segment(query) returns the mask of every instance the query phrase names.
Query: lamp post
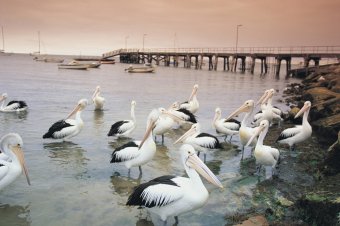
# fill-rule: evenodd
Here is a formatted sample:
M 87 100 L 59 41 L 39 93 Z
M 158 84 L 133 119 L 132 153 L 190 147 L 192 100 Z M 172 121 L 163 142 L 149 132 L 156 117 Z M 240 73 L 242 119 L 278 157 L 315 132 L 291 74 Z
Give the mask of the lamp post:
M 129 37 L 130 36 L 125 36 L 125 49 L 127 49 L 127 40 Z
M 243 26 L 241 25 L 243 24 L 239 24 L 238 26 L 237 24 L 236 31 L 236 47 L 235 51 L 237 54 L 238 42 L 238 35 L 239 27 Z
M 143 46 L 142 50 L 144 53 L 144 48 L 145 36 L 148 34 L 143 34 Z

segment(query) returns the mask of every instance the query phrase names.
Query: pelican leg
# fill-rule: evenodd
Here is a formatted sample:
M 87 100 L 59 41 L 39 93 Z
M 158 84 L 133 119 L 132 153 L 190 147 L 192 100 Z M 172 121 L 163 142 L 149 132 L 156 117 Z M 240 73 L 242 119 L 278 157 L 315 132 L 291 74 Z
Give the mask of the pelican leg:
M 233 135 L 231 135 L 229 140 L 230 144 L 233 136 Z
M 139 168 L 140 175 L 142 175 L 142 169 L 140 165 Z
M 200 151 L 197 151 L 197 155 L 199 158 L 200 152 Z
M 157 140 L 157 136 L 155 134 L 154 139 L 156 143 Z
M 225 143 L 226 142 L 228 135 L 226 135 L 224 139 Z
M 290 149 L 290 151 L 295 151 L 296 147 L 296 146 L 297 145 L 293 144 Z
M 242 146 L 242 151 L 241 162 L 243 160 L 244 152 L 244 146 Z
M 162 144 L 164 144 L 164 134 L 162 134 Z
M 261 169 L 262 165 L 257 165 L 256 167 L 256 171 L 255 175 L 260 176 Z
M 179 223 L 178 216 L 173 217 L 175 218 L 175 225 L 179 225 L 177 224 Z
M 206 162 L 206 153 L 204 153 L 204 162 Z
M 130 169 L 128 169 L 128 177 L 130 177 Z

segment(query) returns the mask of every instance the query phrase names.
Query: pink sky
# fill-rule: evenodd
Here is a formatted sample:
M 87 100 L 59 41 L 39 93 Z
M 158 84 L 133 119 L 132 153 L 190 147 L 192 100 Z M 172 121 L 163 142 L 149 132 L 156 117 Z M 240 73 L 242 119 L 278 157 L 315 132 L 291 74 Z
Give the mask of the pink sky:
M 340 45 L 340 30 L 338 24 L 340 20 L 340 0 L 209 0 L 91 0 L 0 0 L 0 26 L 4 27 L 5 41 L 5 51 L 10 52 L 21 52 L 28 53 L 38 50 L 38 30 L 41 34 L 41 53 L 99 55 L 105 52 L 125 47 L 125 37 L 127 37 L 127 48 L 142 48 L 143 34 L 147 34 L 145 38 L 145 48 L 173 48 L 176 33 L 176 47 L 231 47 L 235 46 L 237 24 L 243 25 L 239 30 L 239 46 L 244 47 L 320 45 Z M 0 41 L 0 49 L 3 45 Z

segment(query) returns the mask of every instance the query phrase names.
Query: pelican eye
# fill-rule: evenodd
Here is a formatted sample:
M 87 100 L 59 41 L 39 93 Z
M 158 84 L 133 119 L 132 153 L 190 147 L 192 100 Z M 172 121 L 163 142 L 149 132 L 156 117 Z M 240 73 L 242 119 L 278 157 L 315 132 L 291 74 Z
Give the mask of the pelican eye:
M 19 144 L 17 144 L 17 147 L 21 147 L 21 145 Z

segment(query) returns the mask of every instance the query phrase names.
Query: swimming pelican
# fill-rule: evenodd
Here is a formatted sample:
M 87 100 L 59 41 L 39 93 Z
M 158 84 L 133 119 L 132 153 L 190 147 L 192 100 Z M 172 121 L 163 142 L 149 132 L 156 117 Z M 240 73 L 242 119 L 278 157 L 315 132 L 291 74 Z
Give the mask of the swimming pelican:
M 312 128 L 308 121 L 308 117 L 311 106 L 311 102 L 310 101 L 306 101 L 300 111 L 296 114 L 295 118 L 298 118 L 304 112 L 303 116 L 302 125 L 296 126 L 293 128 L 289 128 L 284 130 L 280 135 L 277 140 L 277 142 L 282 143 L 288 144 L 289 145 L 291 150 L 295 150 L 295 148 L 296 144 L 304 141 L 310 137 L 312 133 Z
M 199 108 L 199 103 L 197 99 L 198 84 L 195 84 L 194 86 L 191 94 L 188 101 L 184 102 L 180 104 L 180 108 L 182 108 L 186 109 L 192 113 L 196 113 Z
M 255 147 L 254 154 L 256 160 L 257 168 L 257 172 L 259 176 L 262 165 L 263 166 L 271 166 L 272 168 L 272 177 L 276 172 L 275 168 L 279 160 L 280 153 L 278 149 L 265 145 L 263 145 L 263 141 L 268 131 L 269 125 L 269 124 L 268 120 L 262 120 L 260 124 L 255 133 L 249 140 L 246 146 L 252 142 L 255 137 L 259 136 Z
M 197 124 L 193 124 L 191 128 L 177 140 L 176 140 L 174 144 L 176 144 L 180 142 L 186 143 L 192 145 L 197 151 L 199 156 L 201 150 L 204 154 L 204 162 L 206 159 L 206 154 L 207 150 L 214 149 L 218 149 L 222 148 L 218 139 L 214 136 L 210 134 L 206 133 L 201 133 L 200 128 L 200 123 L 195 123 Z
M 124 162 L 130 173 L 130 168 L 137 166 L 139 167 L 140 174 L 142 174 L 141 166 L 151 161 L 154 156 L 156 152 L 156 145 L 153 139 L 152 131 L 155 126 L 157 120 L 158 120 L 160 113 L 158 109 L 152 110 L 147 119 L 147 125 L 145 134 L 142 141 L 135 141 L 129 142 L 115 149 L 112 154 L 111 158 L 110 163 Z
M 168 111 L 163 108 L 159 108 L 160 115 L 157 121 L 156 122 L 155 126 L 152 131 L 154 136 L 155 136 L 155 141 L 157 135 L 161 135 L 162 137 L 162 145 L 164 142 L 164 134 L 172 129 L 174 125 L 178 124 L 178 123 L 182 122 L 182 119 L 173 114 L 171 111 Z
M 132 119 L 130 120 L 124 120 L 116 122 L 112 125 L 110 130 L 107 136 L 126 137 L 127 137 L 135 130 L 136 126 L 135 109 L 136 103 L 137 102 L 133 101 L 131 103 L 131 109 L 130 114 Z
M 193 147 L 187 144 L 183 144 L 180 148 L 181 158 L 188 177 L 170 176 L 172 175 L 162 176 L 154 179 L 150 181 L 135 187 L 133 192 L 129 197 L 126 205 L 131 206 L 135 206 L 146 207 L 149 211 L 158 215 L 164 223 L 165 225 L 168 218 L 174 216 L 177 224 L 178 222 L 178 215 L 196 210 L 201 207 L 208 201 L 209 193 L 205 187 L 199 175 L 203 176 L 208 181 L 219 188 L 223 188 L 222 184 L 206 165 L 198 158 Z
M 231 136 L 230 139 L 231 141 L 232 137 L 232 136 L 239 133 L 240 123 L 240 122 L 234 119 L 229 119 L 228 122 L 225 118 L 221 119 L 221 110 L 220 108 L 216 108 L 215 111 L 215 116 L 213 120 L 213 126 L 218 134 L 221 134 L 225 136 L 225 140 L 224 138 L 225 142 L 229 134 Z
M 94 93 L 93 94 L 92 98 L 93 102 L 95 105 L 95 110 L 102 110 L 103 108 L 103 106 L 105 102 L 105 98 L 101 96 L 100 95 L 100 86 L 97 86 Z
M 43 138 L 63 139 L 64 141 L 79 134 L 80 133 L 82 129 L 84 124 L 82 119 L 81 118 L 81 113 L 87 105 L 88 103 L 87 99 L 81 99 L 78 103 L 74 109 L 68 116 L 66 119 L 60 120 L 55 123 L 49 128 L 48 132 L 43 135 Z M 74 115 L 75 115 L 75 119 L 69 119 Z
M 0 97 L 0 103 L 2 102 L 1 106 L 0 107 L 0 112 L 19 112 L 26 111 L 28 107 L 27 108 L 27 104 L 23 101 L 19 101 L 15 100 L 11 101 L 6 105 L 5 104 L 5 100 L 6 100 L 8 96 L 7 93 L 3 93 Z
M 23 172 L 24 172 L 28 184 L 30 185 L 30 181 L 27 170 L 25 162 L 24 155 L 22 150 L 23 144 L 22 138 L 18 134 L 14 133 L 10 133 L 5 135 L 1 138 L 0 143 L 1 150 L 3 150 L 6 155 L 12 160 L 9 161 L 0 160 L 0 190 L 12 183 Z
M 247 126 L 248 120 L 252 113 L 255 105 L 253 100 L 248 100 L 244 102 L 244 104 L 235 111 L 229 116 L 225 120 L 229 120 L 235 116 L 240 114 L 240 113 L 244 112 L 246 113 L 242 121 L 241 120 L 241 125 L 239 129 L 239 137 L 241 142 L 242 148 L 242 155 L 241 160 L 243 160 L 244 150 L 245 146 L 251 137 L 255 132 L 255 128 L 250 128 L 252 127 Z M 255 146 L 257 141 L 255 137 L 250 145 L 251 147 Z

